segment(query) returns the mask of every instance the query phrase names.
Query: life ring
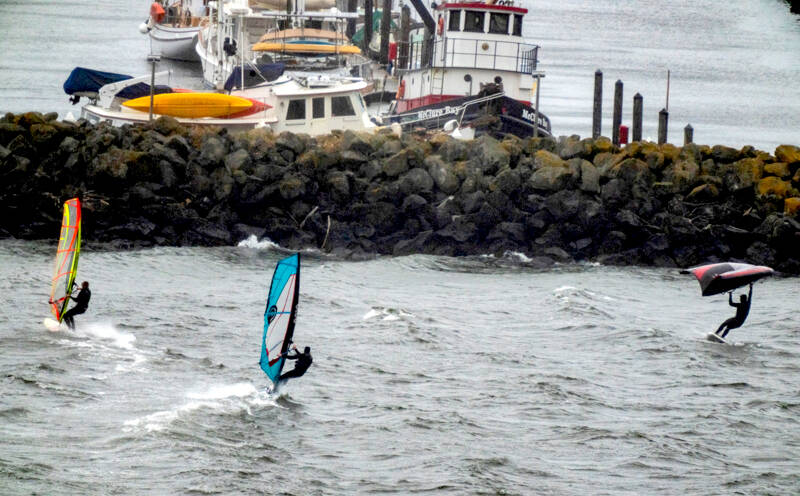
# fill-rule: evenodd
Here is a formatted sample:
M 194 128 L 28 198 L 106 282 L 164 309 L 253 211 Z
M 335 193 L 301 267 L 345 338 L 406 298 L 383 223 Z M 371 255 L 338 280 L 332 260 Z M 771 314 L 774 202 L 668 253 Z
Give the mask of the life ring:
M 405 89 L 405 81 L 404 79 L 400 81 L 396 94 L 396 100 L 400 100 L 404 97 Z
M 438 25 L 437 32 L 439 36 L 443 35 L 444 29 L 444 20 L 443 16 L 440 15 L 438 19 Z

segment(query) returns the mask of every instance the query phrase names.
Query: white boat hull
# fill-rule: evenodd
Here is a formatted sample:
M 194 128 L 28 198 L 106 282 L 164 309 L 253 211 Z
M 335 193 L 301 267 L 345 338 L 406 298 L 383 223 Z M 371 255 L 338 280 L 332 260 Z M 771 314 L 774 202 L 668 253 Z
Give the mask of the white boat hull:
M 152 28 L 149 33 L 153 49 L 153 53 L 159 54 L 163 57 L 175 60 L 188 61 L 199 61 L 200 59 L 195 48 L 201 27 L 188 27 L 178 28 L 155 24 Z
M 190 125 L 199 125 L 223 127 L 231 131 L 244 131 L 260 127 L 274 126 L 278 120 L 274 117 L 266 114 L 266 111 L 252 116 L 232 119 L 212 118 L 176 118 L 180 123 Z M 149 113 L 134 111 L 125 109 L 115 110 L 103 108 L 96 105 L 87 105 L 82 108 L 82 117 L 92 122 L 109 122 L 116 127 L 126 124 L 141 124 L 149 122 Z M 154 120 L 161 116 L 153 115 Z

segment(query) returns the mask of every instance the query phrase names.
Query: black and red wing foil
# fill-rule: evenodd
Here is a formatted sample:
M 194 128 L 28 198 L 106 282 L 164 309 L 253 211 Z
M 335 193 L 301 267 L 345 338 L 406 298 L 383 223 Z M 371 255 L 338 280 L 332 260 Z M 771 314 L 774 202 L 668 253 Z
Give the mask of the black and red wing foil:
M 690 269 L 682 270 L 681 273 L 694 275 L 701 286 L 702 296 L 710 296 L 731 291 L 773 274 L 774 270 L 769 267 L 738 263 L 717 263 L 700 266 Z

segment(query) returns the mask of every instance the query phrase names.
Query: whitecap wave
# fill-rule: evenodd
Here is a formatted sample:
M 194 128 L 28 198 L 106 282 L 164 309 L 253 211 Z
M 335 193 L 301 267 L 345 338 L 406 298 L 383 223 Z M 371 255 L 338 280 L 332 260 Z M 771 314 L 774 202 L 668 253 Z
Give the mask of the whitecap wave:
M 156 412 L 137 418 L 125 421 L 122 429 L 127 432 L 142 429 L 148 432 L 156 432 L 165 430 L 170 424 L 198 410 L 204 409 L 220 413 L 236 414 L 242 411 L 252 414 L 251 407 L 261 407 L 266 405 L 277 406 L 275 399 L 265 390 L 259 390 L 253 385 L 249 383 L 239 383 L 235 384 L 211 386 L 208 390 L 190 392 L 186 394 L 187 402 L 175 408 Z
M 238 247 L 242 247 L 263 250 L 274 250 L 281 249 L 279 245 L 268 238 L 264 238 L 263 240 L 259 241 L 256 235 L 250 235 L 247 239 L 240 241 L 237 245 Z
M 186 398 L 201 400 L 215 400 L 233 397 L 244 397 L 253 394 L 257 392 L 256 388 L 250 383 L 236 383 L 238 384 L 228 385 L 213 386 L 209 389 L 205 391 L 188 393 Z
M 511 251 L 506 251 L 503 256 L 513 259 L 515 259 L 523 263 L 530 263 L 533 259 L 521 252 Z
M 368 320 L 378 316 L 382 314 L 381 310 L 380 310 L 373 308 L 368 311 L 362 318 L 364 320 Z
M 414 317 L 414 315 L 401 309 L 396 309 L 381 307 L 372 307 L 362 318 L 362 320 L 368 320 L 379 317 L 383 321 L 395 321 L 403 318 L 405 319 Z
M 115 347 L 130 350 L 134 349 L 134 343 L 137 339 L 133 334 L 116 329 L 113 324 L 98 322 L 96 323 L 88 323 L 77 328 L 74 332 L 75 336 L 91 338 L 94 337 L 112 342 Z

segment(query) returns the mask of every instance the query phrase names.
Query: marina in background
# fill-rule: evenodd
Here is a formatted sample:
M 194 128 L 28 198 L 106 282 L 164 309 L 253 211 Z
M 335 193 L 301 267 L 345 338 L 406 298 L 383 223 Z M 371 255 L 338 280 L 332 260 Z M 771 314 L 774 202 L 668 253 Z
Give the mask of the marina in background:
M 624 80 L 628 97 L 623 108 L 623 123 L 631 123 L 631 96 L 637 92 L 644 96 L 643 139 L 657 140 L 658 112 L 665 104 L 667 69 L 672 73 L 669 131 L 670 140 L 681 143 L 685 125 L 694 126 L 694 142 L 735 146 L 752 145 L 770 151 L 779 144 L 796 142 L 794 129 L 800 128 L 800 109 L 793 77 L 800 69 L 800 61 L 793 55 L 800 40 L 800 26 L 784 2 L 733 3 L 720 10 L 710 0 L 691 4 L 647 1 L 628 6 L 609 1 L 592 2 L 544 0 L 523 5 L 534 13 L 525 18 L 525 36 L 542 47 L 539 56 L 540 66 L 548 73 L 541 85 L 541 108 L 554 123 L 555 135 L 577 134 L 591 137 L 593 77 L 595 70 L 603 69 L 607 82 L 603 98 L 605 109 L 613 108 L 613 81 Z M 146 59 L 150 40 L 136 29 L 148 17 L 147 7 L 117 0 L 83 8 L 80 1 L 69 6 L 47 3 L 3 3 L 0 7 L 6 48 L 0 56 L 5 85 L 0 90 L 0 110 L 18 112 L 30 110 L 58 112 L 62 117 L 77 110 L 64 99 L 59 87 L 72 69 L 92 60 L 92 67 L 128 74 L 148 74 L 151 68 Z M 202 89 L 202 75 L 194 64 L 170 62 L 170 85 Z M 30 25 L 58 25 L 62 34 L 57 45 L 37 43 Z M 603 119 L 603 135 L 611 136 L 611 111 Z M 78 12 L 93 12 L 98 22 L 94 23 Z

